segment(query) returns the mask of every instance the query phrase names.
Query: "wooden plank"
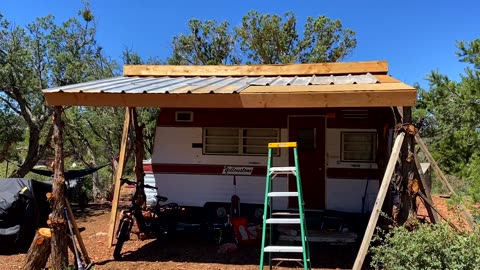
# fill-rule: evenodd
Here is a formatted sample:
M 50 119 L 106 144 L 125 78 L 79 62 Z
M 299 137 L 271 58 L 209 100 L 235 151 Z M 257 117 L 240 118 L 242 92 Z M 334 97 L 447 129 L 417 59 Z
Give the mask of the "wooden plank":
M 437 175 L 444 186 L 451 194 L 456 194 L 453 188 L 448 181 L 446 177 L 441 170 L 436 162 L 431 155 L 427 147 L 421 138 L 418 134 L 415 134 L 415 139 L 420 148 L 424 153 L 426 158 L 427 158 L 431 165 L 434 171 Z
M 414 152 L 414 160 L 421 182 L 420 190 L 421 188 L 421 190 L 425 195 L 429 201 L 433 201 L 431 195 L 431 191 L 427 182 L 424 172 L 420 163 L 419 158 L 416 152 Z M 428 214 L 432 223 L 436 223 L 438 222 L 438 218 L 436 214 L 433 210 L 433 203 L 431 204 L 426 204 L 425 206 Z
M 281 85 L 259 86 L 250 86 L 244 90 L 240 92 L 240 94 L 253 93 L 303 93 L 321 92 L 324 93 L 336 93 L 361 92 L 366 91 L 373 92 L 380 91 L 378 92 L 386 91 L 390 92 L 400 90 L 416 92 L 416 89 L 406 84 L 402 83 L 379 83 L 375 84 L 347 84 L 325 85 Z
M 389 75 L 379 74 L 375 74 L 374 77 L 376 77 L 379 82 L 382 83 L 400 83 L 401 81 Z
M 120 193 L 121 182 L 120 180 L 122 177 L 124 168 L 126 161 L 126 150 L 128 137 L 128 133 L 131 122 L 130 110 L 127 107 L 125 110 L 125 117 L 123 130 L 120 150 L 119 161 L 117 170 L 115 178 L 114 189 L 114 193 L 113 197 L 111 214 L 109 226 L 107 245 L 108 247 L 112 247 L 115 232 L 115 228 L 117 221 L 117 216 L 118 204 Z
M 451 194 L 456 195 L 456 193 L 453 188 L 448 181 L 448 180 L 441 170 L 436 162 L 433 158 L 427 147 L 419 135 L 420 134 L 416 134 L 415 139 L 417 143 L 424 153 L 429 162 L 430 162 L 433 169 L 437 176 Z M 463 216 L 467 222 L 471 229 L 475 229 L 475 222 L 472 217 L 464 206 L 460 204 L 459 207 Z
M 124 76 L 291 76 L 314 75 L 348 74 L 377 73 L 386 74 L 388 71 L 388 61 L 370 61 L 368 62 L 346 62 L 326 63 L 304 64 L 268 65 L 203 65 L 199 66 L 187 65 L 125 65 L 123 72 Z
M 70 221 L 72 225 L 73 229 L 73 231 L 76 237 L 86 264 L 90 264 L 91 260 L 89 256 L 80 233 L 77 225 L 69 202 L 67 198 L 65 198 L 65 202 L 68 213 L 70 217 Z
M 65 106 L 98 106 L 121 107 L 151 107 L 174 108 L 310 108 L 333 107 L 378 107 L 401 106 L 405 105 L 412 106 L 416 104 L 416 92 L 410 90 L 392 91 L 366 91 L 330 93 L 326 92 L 298 93 L 281 93 L 277 94 L 269 93 L 221 94 L 131 94 L 123 93 L 119 94 L 97 93 L 93 94 L 83 93 L 45 93 L 46 101 L 48 105 L 52 105 L 61 104 Z
M 405 133 L 400 133 L 397 137 L 390 156 L 385 172 L 371 215 L 358 253 L 352 270 L 360 270 L 363 264 L 372 237 L 381 211 L 381 209 L 387 193 L 395 167 L 401 147 L 405 137 Z

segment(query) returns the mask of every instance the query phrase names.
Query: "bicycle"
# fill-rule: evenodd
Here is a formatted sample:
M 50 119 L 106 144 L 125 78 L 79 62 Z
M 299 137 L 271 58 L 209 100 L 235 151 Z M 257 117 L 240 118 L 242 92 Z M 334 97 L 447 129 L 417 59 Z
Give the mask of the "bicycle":
M 158 188 L 153 186 L 147 185 L 140 182 L 135 182 L 121 178 L 121 184 L 125 183 L 136 186 L 134 194 L 132 195 L 131 204 L 128 210 L 122 211 L 120 222 L 117 231 L 116 236 L 117 242 L 114 251 L 113 256 L 115 260 L 121 260 L 121 251 L 124 243 L 130 239 L 130 234 L 134 225 L 136 224 L 138 228 L 138 236 L 140 240 L 154 238 L 165 235 L 171 235 L 176 229 L 176 225 L 179 213 L 182 209 L 177 203 L 171 203 L 164 205 L 159 204 L 168 200 L 168 198 L 163 196 L 156 196 L 156 204 L 152 207 L 142 207 L 146 200 L 144 190 L 146 188 L 157 190 Z

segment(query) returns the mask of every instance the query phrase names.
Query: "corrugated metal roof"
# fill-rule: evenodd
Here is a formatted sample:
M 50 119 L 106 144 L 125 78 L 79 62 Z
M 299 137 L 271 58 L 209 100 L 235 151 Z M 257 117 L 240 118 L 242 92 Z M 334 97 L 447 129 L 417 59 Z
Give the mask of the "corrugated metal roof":
M 101 80 L 46 89 L 44 93 L 62 92 L 75 93 L 163 93 L 167 94 L 174 93 L 238 93 L 250 86 L 258 86 L 319 85 L 337 85 L 360 84 L 374 84 L 379 82 L 376 77 L 369 73 L 364 74 L 319 76 L 283 76 L 267 77 L 261 76 L 255 77 L 251 76 L 239 77 L 134 77 L 117 77 Z

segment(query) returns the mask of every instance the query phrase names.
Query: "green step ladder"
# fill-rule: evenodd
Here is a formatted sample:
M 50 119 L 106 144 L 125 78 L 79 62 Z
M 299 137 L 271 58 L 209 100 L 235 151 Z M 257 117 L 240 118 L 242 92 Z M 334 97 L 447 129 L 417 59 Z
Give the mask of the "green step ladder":
M 259 269 L 264 270 L 265 253 L 268 253 L 268 257 L 269 269 L 272 269 L 272 261 L 279 261 L 278 265 L 284 261 L 295 261 L 301 264 L 305 270 L 311 269 L 310 257 L 307 236 L 305 220 L 302 191 L 297 149 L 297 142 L 279 142 L 268 144 L 268 153 L 267 170 L 265 194 L 263 222 L 261 251 Z M 300 237 L 301 246 L 281 245 L 272 245 L 273 224 L 298 224 L 300 228 Z M 275 148 L 293 148 L 295 167 L 272 167 L 273 159 L 272 154 Z M 298 213 L 272 213 L 273 206 L 273 199 L 281 197 L 298 197 Z M 275 192 L 272 191 L 272 180 L 278 175 L 288 175 L 291 174 L 296 176 L 296 181 L 297 191 Z M 272 253 L 302 253 L 302 259 L 282 258 L 272 258 Z M 272 218 L 276 214 L 283 216 L 288 216 L 290 217 Z M 267 229 L 269 232 L 268 245 L 266 245 L 267 240 L 266 237 Z

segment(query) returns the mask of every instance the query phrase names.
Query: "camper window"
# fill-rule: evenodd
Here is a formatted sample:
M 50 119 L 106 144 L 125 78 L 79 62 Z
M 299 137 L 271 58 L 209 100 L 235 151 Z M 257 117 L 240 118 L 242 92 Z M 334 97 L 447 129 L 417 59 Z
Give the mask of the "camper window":
M 267 143 L 279 141 L 279 129 L 265 128 L 204 128 L 203 139 L 204 154 L 244 155 L 267 155 Z M 277 148 L 273 154 L 278 155 Z
M 376 140 L 376 133 L 372 132 L 341 132 L 341 160 L 348 162 L 375 162 Z

